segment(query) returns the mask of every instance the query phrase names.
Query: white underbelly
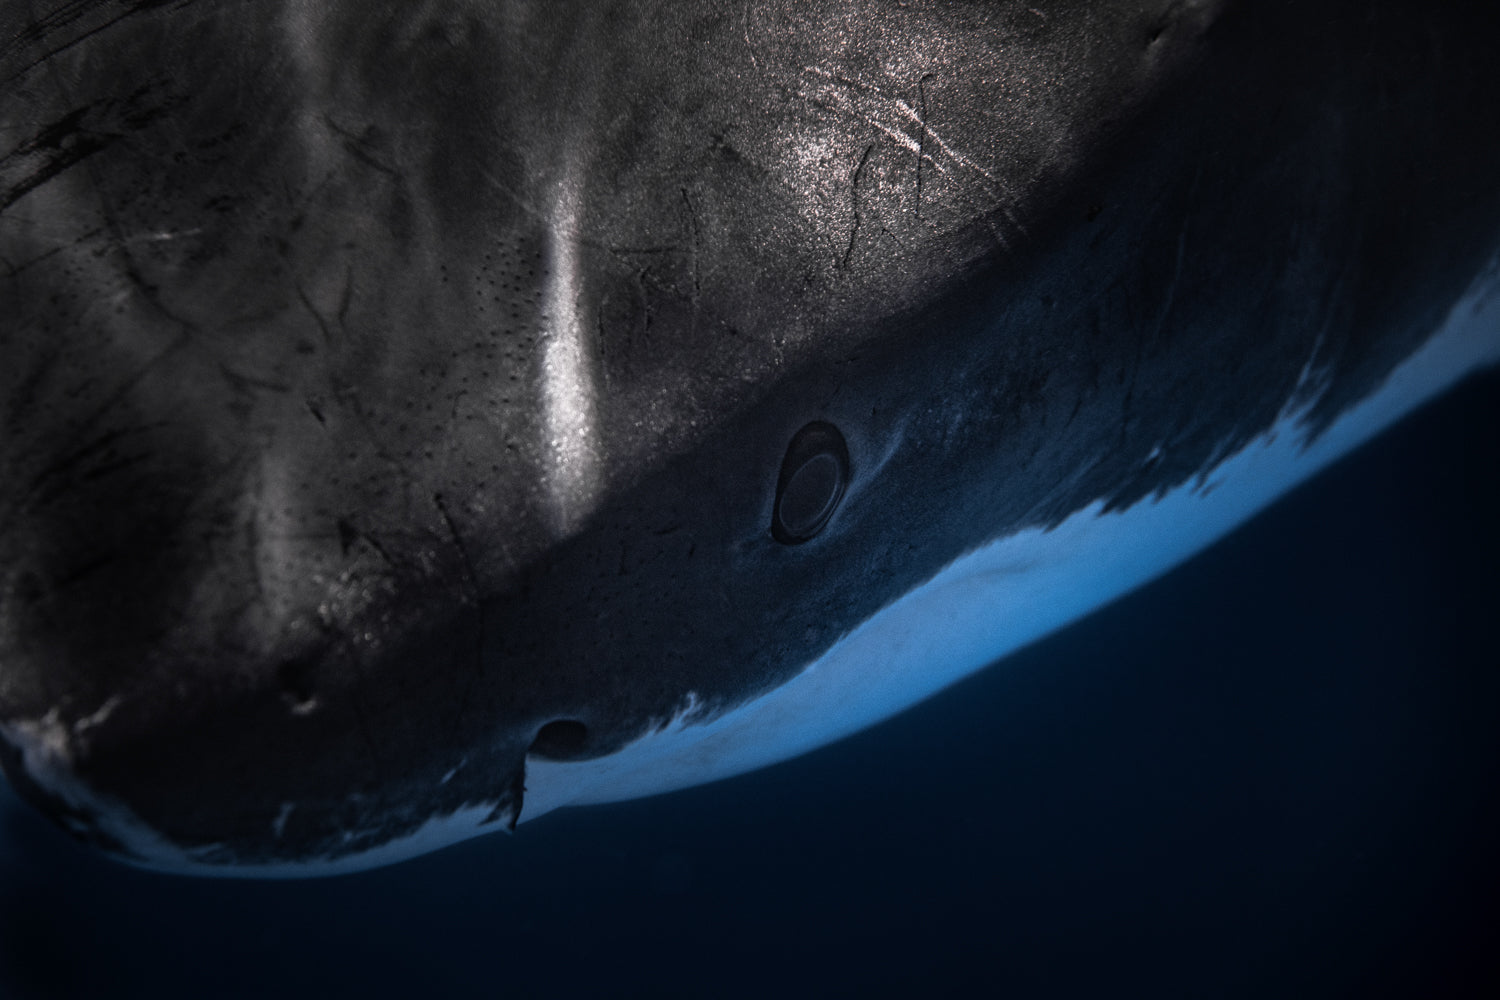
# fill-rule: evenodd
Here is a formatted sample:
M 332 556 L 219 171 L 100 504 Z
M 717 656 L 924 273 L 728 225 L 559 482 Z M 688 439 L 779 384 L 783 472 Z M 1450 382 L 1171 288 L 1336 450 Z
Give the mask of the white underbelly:
M 963 556 L 855 628 L 787 684 L 715 718 L 704 718 L 692 698 L 661 728 L 607 757 L 577 763 L 528 758 L 522 822 L 567 805 L 604 802 L 656 794 L 731 776 L 801 754 L 878 722 L 1123 595 L 1203 549 L 1296 485 L 1468 373 L 1500 359 L 1500 277 L 1493 266 L 1484 273 L 1423 348 L 1402 363 L 1372 395 L 1347 411 L 1311 444 L 1301 422 L 1309 407 L 1284 413 L 1272 429 L 1198 479 L 1121 511 L 1105 513 L 1101 501 L 1082 509 L 1051 530 L 1029 529 L 995 541 Z

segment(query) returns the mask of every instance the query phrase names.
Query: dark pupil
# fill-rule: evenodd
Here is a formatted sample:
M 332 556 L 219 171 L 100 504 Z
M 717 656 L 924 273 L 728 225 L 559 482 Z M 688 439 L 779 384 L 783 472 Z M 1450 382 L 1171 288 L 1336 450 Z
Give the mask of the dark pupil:
M 837 460 L 830 454 L 822 453 L 814 456 L 793 473 L 784 490 L 780 508 L 782 524 L 791 535 L 805 536 L 815 531 L 832 511 L 840 483 L 840 473 Z
M 809 540 L 822 530 L 840 503 L 849 478 L 848 450 L 842 435 L 830 424 L 818 422 L 806 426 L 794 436 L 783 462 L 779 478 L 772 525 L 773 538 L 784 544 L 791 545 Z

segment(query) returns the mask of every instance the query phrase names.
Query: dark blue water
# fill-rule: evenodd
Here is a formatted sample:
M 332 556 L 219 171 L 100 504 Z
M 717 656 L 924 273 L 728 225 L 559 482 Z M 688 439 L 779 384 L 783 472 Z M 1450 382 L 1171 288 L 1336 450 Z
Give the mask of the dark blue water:
M 1500 995 L 1500 525 L 1500 375 L 1464 385 L 1172 575 L 893 721 L 807 757 L 732 781 L 649 800 L 553 814 L 523 828 L 394 868 L 327 881 L 295 883 L 204 882 L 149 875 L 106 863 L 72 846 L 0 790 L 0 997 L 627 996 L 647 997 L 906 996 L 979 992 L 1009 996 L 1439 997 Z

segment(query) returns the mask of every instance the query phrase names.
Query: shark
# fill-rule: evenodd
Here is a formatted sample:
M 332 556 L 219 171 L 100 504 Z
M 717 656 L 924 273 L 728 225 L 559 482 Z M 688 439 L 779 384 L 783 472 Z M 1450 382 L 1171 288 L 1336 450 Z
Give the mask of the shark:
M 17 791 L 80 839 L 131 864 L 174 872 L 251 878 L 332 874 L 394 862 L 571 806 L 650 795 L 728 777 L 798 755 L 886 718 L 1164 573 L 1428 399 L 1500 358 L 1500 72 L 1491 55 L 1500 9 L 1399 0 L 870 1 L 428 0 L 416 3 L 289 0 L 41 0 L 0 9 L 0 765 Z

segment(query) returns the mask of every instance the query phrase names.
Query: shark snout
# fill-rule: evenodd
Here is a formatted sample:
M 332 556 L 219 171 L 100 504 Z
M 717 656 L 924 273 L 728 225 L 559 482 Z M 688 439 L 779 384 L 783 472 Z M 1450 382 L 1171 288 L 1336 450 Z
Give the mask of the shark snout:
M 413 837 L 433 820 L 507 826 L 518 812 L 523 756 L 548 719 L 517 714 L 515 725 L 497 724 L 482 710 L 475 681 L 453 684 L 452 676 L 479 678 L 483 614 L 475 559 L 463 546 L 465 507 L 434 488 L 413 488 L 401 469 L 359 479 L 362 495 L 354 498 L 290 447 L 272 448 L 232 423 L 179 407 L 140 418 L 138 405 L 127 420 L 74 435 L 32 424 L 31 441 L 61 441 L 42 458 L 7 455 L 13 476 L 0 503 L 11 512 L 0 539 L 0 762 L 16 789 L 73 834 L 137 864 L 172 870 L 237 872 L 358 858 Z M 374 500 L 404 489 L 423 499 L 426 530 L 382 532 Z M 543 743 L 566 754 L 577 734 L 554 726 Z

